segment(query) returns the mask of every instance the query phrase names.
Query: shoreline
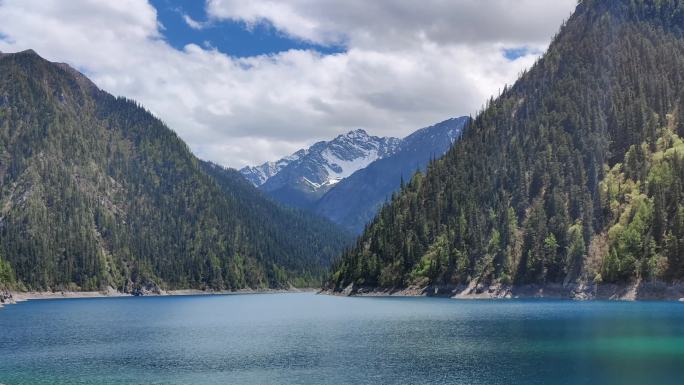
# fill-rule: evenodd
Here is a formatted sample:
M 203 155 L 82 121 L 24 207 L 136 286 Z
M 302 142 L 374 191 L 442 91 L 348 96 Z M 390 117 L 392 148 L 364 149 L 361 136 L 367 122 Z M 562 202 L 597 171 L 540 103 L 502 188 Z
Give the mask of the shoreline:
M 599 300 L 624 301 L 675 301 L 684 302 L 684 283 L 674 284 L 667 284 L 660 282 L 644 282 L 621 285 L 613 284 L 589 285 L 585 284 L 567 285 L 557 284 L 516 286 L 496 284 L 487 286 L 483 285 L 443 285 L 415 286 L 400 288 L 355 287 L 351 284 L 343 290 L 337 290 L 314 288 L 262 289 L 250 289 L 211 291 L 195 289 L 161 290 L 157 292 L 145 292 L 142 296 L 190 296 L 301 293 L 312 293 L 326 295 L 352 297 L 437 297 L 466 300 L 536 299 L 559 299 L 584 301 Z M 0 291 L 0 310 L 3 306 L 33 300 L 133 297 L 137 295 L 117 291 L 110 287 L 108 291 L 70 291 L 38 292 Z
M 442 285 L 414 286 L 399 288 L 355 287 L 351 285 L 342 290 L 323 289 L 318 293 L 327 295 L 342 296 L 376 297 L 380 296 L 401 297 L 441 297 L 468 300 L 487 299 L 491 300 L 504 299 L 561 299 L 585 301 L 598 300 L 625 301 L 675 301 L 684 302 L 684 283 L 672 284 L 666 284 L 662 282 L 636 282 L 629 284 L 586 284 L 582 283 L 571 285 L 554 284 L 540 285 L 522 285 L 518 286 L 497 284 L 489 285 Z
M 105 298 L 128 297 L 136 297 L 133 294 L 120 292 L 110 288 L 110 290 L 104 291 L 52 291 L 43 292 L 31 291 L 27 292 L 13 291 L 0 292 L 0 309 L 5 305 L 15 304 L 26 301 L 37 300 L 71 299 L 90 298 Z M 157 297 L 162 296 L 186 296 L 235 295 L 258 294 L 297 293 L 315 293 L 320 290 L 316 288 L 291 288 L 287 289 L 249 289 L 213 291 L 208 291 L 196 289 L 163 290 L 158 293 L 147 293 L 138 296 L 148 297 L 149 296 Z

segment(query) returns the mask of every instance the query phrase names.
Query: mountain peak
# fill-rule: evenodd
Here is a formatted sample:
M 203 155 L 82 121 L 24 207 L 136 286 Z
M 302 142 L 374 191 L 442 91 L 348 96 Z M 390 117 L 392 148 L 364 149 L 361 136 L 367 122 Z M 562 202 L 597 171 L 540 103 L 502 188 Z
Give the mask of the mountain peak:
M 239 171 L 255 186 L 261 186 L 289 167 L 296 168 L 305 167 L 304 175 L 308 186 L 317 189 L 321 186 L 328 186 L 375 160 L 393 153 L 399 145 L 400 139 L 388 137 L 384 138 L 369 135 L 364 129 L 359 128 L 337 136 L 333 140 L 317 142 L 306 149 L 302 149 L 277 161 L 270 161 L 257 166 L 243 168 Z M 295 180 L 302 180 L 300 174 Z
M 36 56 L 42 58 L 37 52 L 32 49 L 28 49 L 21 51 L 17 52 L 17 54 L 30 55 Z
M 395 153 L 400 146 L 401 140 L 397 138 L 372 136 L 362 129 L 356 129 L 340 135 L 331 140 L 318 142 L 307 148 L 275 162 L 267 162 L 259 166 L 243 168 L 240 172 L 251 182 L 282 202 L 300 207 L 308 207 L 338 182 L 375 161 Z
M 25 50 L 12 53 L 0 52 L 0 58 L 7 58 L 10 60 L 15 60 L 18 68 L 22 71 L 31 71 L 33 76 L 38 76 L 38 72 L 27 68 L 33 65 L 44 66 L 43 68 L 47 70 L 41 73 L 46 76 L 52 76 L 60 78 L 62 77 L 51 71 L 56 67 L 66 72 L 85 90 L 99 90 L 99 88 L 89 79 L 82 73 L 67 63 L 52 62 L 44 58 L 32 49 Z
M 338 138 L 344 138 L 355 139 L 368 138 L 370 135 L 363 129 L 359 128 L 348 132 L 345 134 L 339 135 Z
M 40 56 L 37 52 L 32 49 L 26 49 L 26 50 L 14 52 L 4 52 L 0 51 L 0 57 L 31 57 L 43 60 L 46 60 Z

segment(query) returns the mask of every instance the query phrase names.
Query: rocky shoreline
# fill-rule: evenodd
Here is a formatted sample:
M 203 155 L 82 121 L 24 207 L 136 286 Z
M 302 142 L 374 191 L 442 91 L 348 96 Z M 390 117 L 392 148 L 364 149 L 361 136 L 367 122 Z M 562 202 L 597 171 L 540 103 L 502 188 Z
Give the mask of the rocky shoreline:
M 684 301 L 684 284 L 668 284 L 661 282 L 636 282 L 623 285 L 613 284 L 579 284 L 567 285 L 557 284 L 535 285 L 524 285 L 518 286 L 497 284 L 487 285 L 480 284 L 462 285 L 432 285 L 423 287 L 415 286 L 403 288 L 384 288 L 356 286 L 351 285 L 342 290 L 323 289 L 320 294 L 347 296 L 420 296 L 447 297 L 457 299 L 500 299 L 523 298 L 540 298 L 582 300 L 619 300 L 624 301 L 653 300 Z
M 0 289 L 0 308 L 7 304 L 11 304 L 15 303 L 14 297 L 10 291 L 4 289 Z
M 25 301 L 32 300 L 43 300 L 73 298 L 100 298 L 123 297 L 146 296 L 184 296 L 207 295 L 226 295 L 249 294 L 259 294 L 316 292 L 318 289 L 308 288 L 266 289 L 243 289 L 231 291 L 210 291 L 195 289 L 165 290 L 160 289 L 152 291 L 139 291 L 132 293 L 126 293 L 118 291 L 110 287 L 106 290 L 102 291 L 58 291 L 38 292 L 34 291 L 26 292 L 21 292 L 5 290 L 0 291 L 0 308 L 4 305 L 14 304 Z

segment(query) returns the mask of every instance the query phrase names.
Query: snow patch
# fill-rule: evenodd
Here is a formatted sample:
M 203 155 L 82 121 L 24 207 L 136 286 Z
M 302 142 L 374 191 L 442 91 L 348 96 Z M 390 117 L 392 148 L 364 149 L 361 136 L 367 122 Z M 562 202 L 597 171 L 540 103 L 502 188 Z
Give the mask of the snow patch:
M 328 173 L 328 180 L 345 178 L 357 171 L 366 167 L 379 158 L 377 147 L 370 150 L 365 150 L 361 149 L 361 155 L 349 160 L 340 158 L 333 153 L 328 148 L 320 154 L 327 163 L 323 165 Z

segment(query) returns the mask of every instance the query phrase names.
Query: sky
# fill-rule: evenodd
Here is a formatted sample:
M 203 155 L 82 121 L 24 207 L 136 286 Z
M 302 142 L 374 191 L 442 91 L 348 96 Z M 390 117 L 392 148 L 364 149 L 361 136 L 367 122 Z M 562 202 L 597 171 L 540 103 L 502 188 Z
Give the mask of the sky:
M 537 60 L 576 5 L 577 0 L 136 0 L 0 0 L 0 52 L 15 52 L 31 48 L 48 60 L 69 63 L 111 94 L 136 99 L 181 136 L 198 157 L 236 168 L 281 158 L 309 145 L 361 127 L 373 135 L 403 137 L 416 130 L 452 117 L 475 114 L 489 97 L 497 93 Z

